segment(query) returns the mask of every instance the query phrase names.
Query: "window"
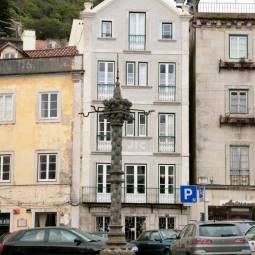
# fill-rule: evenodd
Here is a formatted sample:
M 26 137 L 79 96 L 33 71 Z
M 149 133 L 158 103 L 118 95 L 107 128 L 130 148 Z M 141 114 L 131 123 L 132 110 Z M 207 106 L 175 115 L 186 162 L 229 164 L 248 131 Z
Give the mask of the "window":
M 146 230 L 146 217 L 142 216 L 143 217 L 139 217 L 129 216 L 130 217 L 125 217 L 125 237 L 127 242 L 129 242 L 133 240 L 136 240 L 142 233 L 142 232 Z
M 112 21 L 102 21 L 102 26 L 101 37 L 106 38 L 111 38 L 112 36 Z
M 110 218 L 111 217 L 105 216 L 97 216 L 96 219 L 96 232 L 109 232 Z
M 175 114 L 159 114 L 159 152 L 175 152 Z
M 159 217 L 159 229 L 175 229 L 175 218 L 173 217 Z
M 136 113 L 131 113 L 133 117 L 133 120 L 127 121 L 125 121 L 124 126 L 124 135 L 127 136 L 137 136 L 137 135 L 141 137 L 147 136 L 147 117 L 144 113 L 140 112 Z
M 100 61 L 98 63 L 98 99 L 101 100 L 109 99 L 113 97 L 114 85 L 114 75 L 115 71 L 114 62 Z
M 9 122 L 13 121 L 14 117 L 14 103 L 13 94 L 0 94 L 0 122 Z
M 102 151 L 110 151 L 111 149 L 111 129 L 109 121 L 105 118 L 103 113 L 99 113 L 98 115 L 97 134 L 97 150 Z
M 230 113 L 248 113 L 248 91 L 246 90 L 230 90 Z
M 39 109 L 40 115 L 40 119 L 58 119 L 59 117 L 59 111 L 58 107 L 59 99 L 59 94 L 56 92 L 51 92 L 43 93 L 45 92 L 41 93 L 40 94 L 40 111 Z
M 79 238 L 77 236 L 71 232 L 63 229 L 49 229 L 49 235 L 48 240 L 51 244 L 51 242 L 64 243 L 74 243 L 74 240 Z
M 172 39 L 172 23 L 162 23 L 162 39 Z
M 127 76 L 126 81 L 127 79 L 127 85 L 130 86 L 134 86 L 135 84 L 135 62 L 127 62 L 126 64 L 127 72 Z
M 16 58 L 16 57 L 15 53 L 11 52 L 7 52 L 9 53 L 5 53 L 3 57 L 5 59 L 12 59 Z
M 145 194 L 146 182 L 146 166 L 144 165 L 126 165 L 126 193 L 131 194 Z
M 0 182 L 9 182 L 10 180 L 11 164 L 11 155 L 0 155 Z
M 109 164 L 98 164 L 97 167 L 97 192 L 100 193 L 110 193 L 111 191 L 110 174 L 111 169 L 111 165 Z
M 248 35 L 230 35 L 229 38 L 229 48 L 230 46 L 229 53 L 229 58 L 233 59 L 248 58 Z
M 175 180 L 174 175 L 175 177 L 174 169 L 174 165 L 160 165 L 159 168 L 159 173 L 160 179 L 159 177 L 160 190 L 160 194 L 173 194 L 175 190 Z
M 25 232 L 23 236 L 20 239 L 21 242 L 40 242 L 44 241 L 45 235 L 45 230 L 30 230 L 26 232 Z
M 140 62 L 138 64 L 138 85 L 141 86 L 147 86 L 148 84 L 148 63 Z
M 55 153 L 45 153 L 41 154 L 38 154 L 38 180 L 41 181 L 56 181 L 57 162 L 57 154 Z
M 130 12 L 129 17 L 129 49 L 132 50 L 145 50 L 146 32 L 146 14 L 144 13 L 140 13 Z
M 175 64 L 173 63 L 160 63 L 159 66 L 159 100 L 164 101 L 175 101 L 175 94 L 176 90 L 175 79 Z
M 247 146 L 231 146 L 230 150 L 231 154 L 230 171 L 230 177 L 231 185 L 249 185 L 249 147 Z
M 147 136 L 147 116 L 143 113 L 138 113 L 138 136 Z

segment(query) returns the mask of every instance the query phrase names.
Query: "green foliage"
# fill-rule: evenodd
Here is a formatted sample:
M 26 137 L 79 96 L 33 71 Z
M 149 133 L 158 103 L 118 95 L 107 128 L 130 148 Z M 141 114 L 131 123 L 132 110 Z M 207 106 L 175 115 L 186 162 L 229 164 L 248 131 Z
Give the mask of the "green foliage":
M 3 32 L 3 35 L 11 35 L 11 30 L 10 30 L 5 27 L 10 27 L 10 25 L 8 24 L 10 21 L 11 16 L 10 9 L 9 1 L 7 0 L 0 0 L 0 29 L 1 35 Z
M 84 0 L 0 0 L 0 3 L 5 2 L 9 2 L 10 6 L 10 13 L 13 18 L 18 21 L 21 21 L 25 29 L 32 29 L 36 30 L 37 35 L 38 39 L 44 39 L 48 38 L 57 39 L 69 38 L 70 31 L 72 24 L 72 20 L 75 18 L 79 18 L 79 13 L 83 8 Z M 95 0 L 94 3 L 96 5 L 104 0 Z M 0 7 L 1 12 L 2 14 L 2 8 Z

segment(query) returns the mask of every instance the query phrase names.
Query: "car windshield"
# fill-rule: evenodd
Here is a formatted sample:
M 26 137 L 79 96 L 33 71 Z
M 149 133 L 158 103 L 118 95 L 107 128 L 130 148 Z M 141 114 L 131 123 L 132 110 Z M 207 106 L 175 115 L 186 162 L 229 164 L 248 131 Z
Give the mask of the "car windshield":
M 176 239 L 177 235 L 177 232 L 173 230 L 161 230 L 161 234 L 163 239 Z
M 95 235 L 92 235 L 82 230 L 75 228 L 74 227 L 73 232 L 74 232 L 83 238 L 87 241 L 99 241 L 99 238 L 96 238 Z
M 200 236 L 213 237 L 227 237 L 236 236 L 240 236 L 242 235 L 239 229 L 233 224 L 207 224 L 203 225 L 200 225 L 199 230 L 199 232 Z

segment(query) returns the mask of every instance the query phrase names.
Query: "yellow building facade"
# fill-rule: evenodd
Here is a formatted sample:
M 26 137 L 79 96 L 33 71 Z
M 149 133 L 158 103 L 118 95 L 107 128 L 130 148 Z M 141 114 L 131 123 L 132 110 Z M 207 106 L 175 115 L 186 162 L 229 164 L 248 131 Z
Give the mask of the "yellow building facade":
M 23 228 L 60 225 L 67 226 L 78 226 L 78 222 L 80 155 L 80 144 L 79 130 L 81 126 L 81 118 L 78 114 L 81 110 L 82 63 L 81 57 L 74 54 L 66 56 L 66 52 L 53 57 L 47 52 L 47 57 L 28 57 L 20 59 L 6 59 L 0 60 L 0 211 L 0 232 L 13 231 Z

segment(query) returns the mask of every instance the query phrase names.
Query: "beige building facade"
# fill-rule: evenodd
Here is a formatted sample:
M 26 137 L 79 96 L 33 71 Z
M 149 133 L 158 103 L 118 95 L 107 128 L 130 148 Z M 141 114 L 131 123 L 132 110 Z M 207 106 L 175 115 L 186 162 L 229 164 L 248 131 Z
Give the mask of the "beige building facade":
M 180 203 L 179 188 L 180 184 L 189 184 L 189 21 L 191 17 L 187 11 L 176 7 L 174 1 L 156 0 L 130 1 L 118 0 L 106 0 L 93 9 L 89 3 L 85 3 L 85 9 L 81 14 L 81 20 L 74 20 L 70 41 L 70 45 L 75 45 L 84 56 L 84 68 L 86 72 L 84 76 L 84 113 L 91 111 L 91 105 L 102 108 L 104 100 L 112 97 L 117 70 L 119 66 L 122 95 L 133 103 L 133 108 L 141 111 L 134 111 L 134 121 L 124 124 L 123 131 L 123 183 L 122 224 L 127 240 L 135 239 L 144 229 L 167 228 L 180 228 L 188 222 L 190 207 L 185 207 Z M 99 114 L 94 114 L 84 119 L 83 132 L 83 167 L 81 176 L 82 196 L 82 205 L 80 209 L 80 227 L 89 231 L 108 231 L 110 216 L 110 186 L 109 179 L 111 159 L 111 132 L 109 123 Z M 154 110 L 149 116 L 143 115 L 143 111 Z
M 192 41 L 193 51 L 192 62 L 193 70 L 191 92 L 194 122 L 192 129 L 192 157 L 193 183 L 205 185 L 206 189 L 206 196 L 205 203 L 199 203 L 193 207 L 191 219 L 199 219 L 205 208 L 206 218 L 211 220 L 238 219 L 255 219 L 255 198 L 254 187 L 255 183 L 254 138 L 255 133 L 254 126 L 255 121 L 254 116 L 255 103 L 254 98 L 254 85 L 255 39 L 254 14 L 242 13 L 240 4 L 225 4 L 226 10 L 222 10 L 216 3 L 214 7 L 208 9 L 206 3 L 201 2 L 200 12 L 196 13 L 192 26 Z M 252 8 L 252 5 L 242 6 L 242 10 L 248 13 L 248 7 Z M 235 13 L 227 14 L 223 12 L 231 9 Z M 210 13 L 204 11 L 210 9 Z
M 81 125 L 79 113 L 81 109 L 81 91 L 83 80 L 82 56 L 78 55 L 76 49 L 72 48 L 65 49 L 61 52 L 46 51 L 16 52 L 16 48 L 9 44 L 2 47 L 5 54 L 20 54 L 18 58 L 6 58 L 0 60 L 0 195 L 0 233 L 27 228 L 43 226 L 78 226 L 79 222 L 78 206 L 79 204 L 80 138 L 72 132 L 79 133 Z

